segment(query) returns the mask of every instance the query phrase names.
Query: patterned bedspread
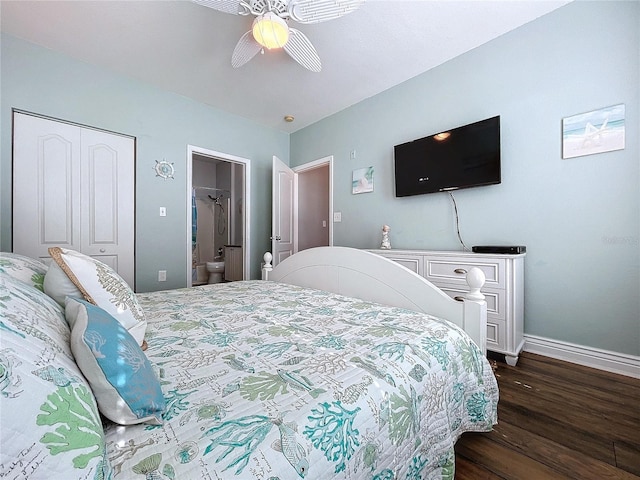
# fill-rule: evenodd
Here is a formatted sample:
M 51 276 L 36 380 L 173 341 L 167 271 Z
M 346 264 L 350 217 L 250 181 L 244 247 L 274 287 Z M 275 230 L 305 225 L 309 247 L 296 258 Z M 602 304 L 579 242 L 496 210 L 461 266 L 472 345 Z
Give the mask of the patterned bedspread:
M 454 479 L 454 442 L 464 431 L 488 431 L 496 421 L 498 390 L 490 365 L 460 329 L 440 319 L 396 308 L 386 307 L 337 295 L 270 282 L 247 281 L 138 295 L 149 322 L 147 356 L 155 364 L 167 404 L 163 425 L 107 426 L 108 453 L 116 478 L 131 479 L 356 479 Z

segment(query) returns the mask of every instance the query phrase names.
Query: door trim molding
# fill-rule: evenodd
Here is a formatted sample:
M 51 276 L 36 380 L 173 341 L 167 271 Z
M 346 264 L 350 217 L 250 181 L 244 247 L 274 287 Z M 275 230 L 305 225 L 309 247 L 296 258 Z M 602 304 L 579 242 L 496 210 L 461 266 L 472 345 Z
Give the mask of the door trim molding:
M 136 140 L 136 136 L 116 131 L 106 129 L 89 125 L 68 120 L 50 116 L 29 111 L 16 108 L 12 108 L 12 119 L 14 113 L 17 113 L 48 120 L 92 130 L 95 130 L 101 132 L 120 136 L 130 138 Z
M 186 277 L 187 287 L 192 287 L 192 256 L 191 245 L 192 240 L 191 236 L 192 222 L 191 210 L 192 170 L 192 159 L 194 154 L 206 156 L 230 162 L 243 164 L 245 168 L 244 183 L 243 222 L 244 226 L 243 231 L 243 271 L 245 279 L 250 279 L 250 228 L 250 216 L 251 208 L 250 193 L 251 177 L 250 172 L 251 161 L 246 158 L 215 151 L 192 145 L 187 145 L 186 192 L 186 197 L 185 201 L 186 209 L 185 250 Z

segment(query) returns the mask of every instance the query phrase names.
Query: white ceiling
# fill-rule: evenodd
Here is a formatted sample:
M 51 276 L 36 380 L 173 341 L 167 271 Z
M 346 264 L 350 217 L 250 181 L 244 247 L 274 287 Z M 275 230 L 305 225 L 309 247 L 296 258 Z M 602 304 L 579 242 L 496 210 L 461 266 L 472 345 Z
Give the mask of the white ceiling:
M 239 69 L 233 69 L 229 61 L 236 42 L 251 26 L 252 18 L 222 13 L 188 1 L 145 0 L 141 1 L 56 1 L 2 0 L 0 4 L 1 27 L 4 32 L 76 58 L 111 70 L 286 132 L 293 132 L 402 82 L 566 4 L 571 0 L 507 0 L 495 1 L 473 0 L 454 1 L 438 0 L 369 0 L 356 11 L 338 19 L 311 25 L 294 24 L 313 42 L 324 66 L 319 74 L 307 71 L 282 51 L 260 54 Z M 294 115 L 295 122 L 285 123 L 284 115 Z

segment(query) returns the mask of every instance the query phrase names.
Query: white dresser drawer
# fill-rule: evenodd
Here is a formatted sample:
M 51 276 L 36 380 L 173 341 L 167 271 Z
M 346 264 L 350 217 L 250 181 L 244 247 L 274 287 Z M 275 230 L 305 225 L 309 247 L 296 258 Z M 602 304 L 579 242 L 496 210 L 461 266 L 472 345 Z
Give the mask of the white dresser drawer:
M 385 257 L 405 267 L 421 276 L 424 276 L 423 265 L 423 257 L 419 255 L 403 254 L 394 254 L 392 251 L 384 255 Z
M 466 274 L 472 267 L 476 267 L 482 270 L 486 278 L 485 286 L 505 289 L 505 259 L 491 259 L 481 258 L 475 260 L 469 256 L 463 257 L 433 257 L 425 256 L 424 277 L 436 284 L 443 281 L 459 283 L 466 286 Z
M 506 340 L 505 336 L 507 330 L 505 321 L 493 321 L 488 319 L 487 324 L 487 349 L 493 351 L 502 353 L 506 353 Z
M 506 320 L 506 296 L 504 290 L 488 288 L 484 287 L 481 291 L 485 296 L 485 300 L 487 303 L 487 313 L 488 319 L 495 320 Z M 458 299 L 464 297 L 468 292 L 468 287 L 466 288 L 457 285 L 447 284 L 440 282 L 432 282 L 453 299 Z

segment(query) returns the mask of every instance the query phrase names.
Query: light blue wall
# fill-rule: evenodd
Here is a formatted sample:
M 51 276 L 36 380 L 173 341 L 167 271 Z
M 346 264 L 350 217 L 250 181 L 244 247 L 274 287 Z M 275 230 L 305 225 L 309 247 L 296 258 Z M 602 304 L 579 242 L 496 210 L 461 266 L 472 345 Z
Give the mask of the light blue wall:
M 295 166 L 328 155 L 334 155 L 334 209 L 342 212 L 342 223 L 335 224 L 334 237 L 336 246 L 378 247 L 383 223 L 391 225 L 390 239 L 394 248 L 459 250 L 452 203 L 446 193 L 395 199 L 393 179 L 393 145 L 495 115 L 502 115 L 502 185 L 456 191 L 463 239 L 467 245 L 526 244 L 525 333 L 632 355 L 640 355 L 640 230 L 639 124 L 640 102 L 640 2 L 576 2 L 571 4 L 415 78 L 291 135 L 291 166 Z M 561 158 L 561 118 L 620 103 L 626 104 L 626 148 L 620 151 L 565 160 Z M 367 194 L 351 195 L 352 169 L 375 166 L 375 191 Z M 350 160 L 350 151 L 356 151 L 356 160 Z
M 226 113 L 176 94 L 166 92 L 39 47 L 11 36 L 1 35 L 1 99 L 0 220 L 1 230 L 0 249 L 11 250 L 11 109 L 15 108 L 137 137 L 136 204 L 136 285 L 138 292 L 186 286 L 185 250 L 186 246 L 186 165 L 188 144 L 251 159 L 251 248 L 252 278 L 259 278 L 259 267 L 263 252 L 270 248 L 271 196 L 271 167 L 274 154 L 287 161 L 289 157 L 289 135 Z M 153 170 L 156 160 L 173 161 L 176 172 L 174 180 L 162 180 Z M 167 282 L 157 283 L 157 270 L 167 270 Z M 167 206 L 167 217 L 161 218 L 158 214 L 159 206 Z

